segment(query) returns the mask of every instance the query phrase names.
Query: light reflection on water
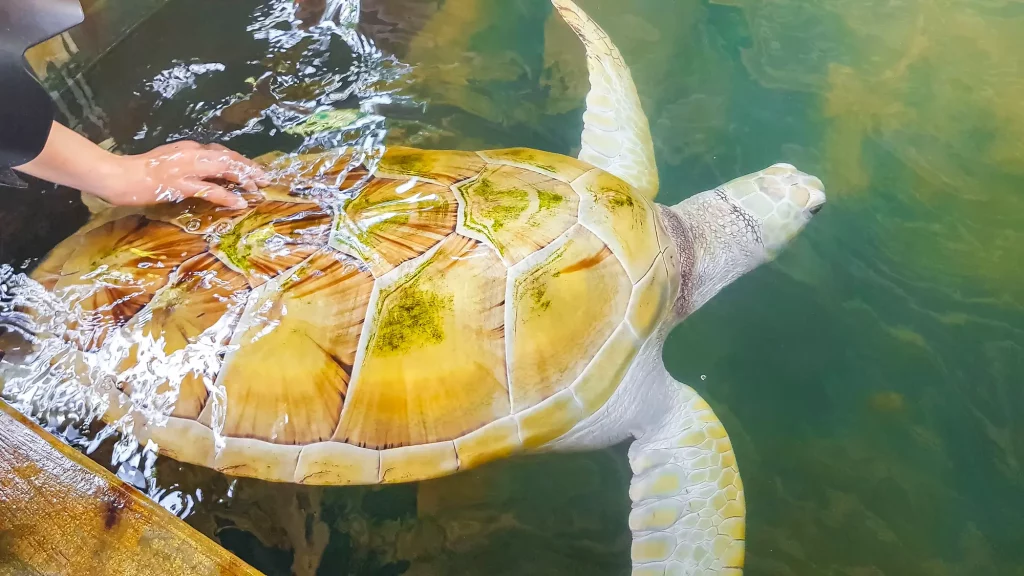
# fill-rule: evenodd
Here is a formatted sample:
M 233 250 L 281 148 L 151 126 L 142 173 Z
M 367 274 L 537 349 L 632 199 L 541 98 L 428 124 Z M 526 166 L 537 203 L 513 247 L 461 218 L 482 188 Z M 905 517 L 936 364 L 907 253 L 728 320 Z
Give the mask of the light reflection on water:
M 830 189 L 830 206 L 780 261 L 742 280 L 675 332 L 665 360 L 677 377 L 701 389 L 730 429 L 749 494 L 748 574 L 1021 574 L 1022 557 L 1024 356 L 1023 197 L 1019 193 L 1024 171 L 1024 16 L 1019 2 L 993 0 L 881 3 L 844 0 L 691 2 L 583 0 L 579 3 L 606 27 L 631 64 L 656 140 L 664 204 L 778 160 L 820 175 Z M 88 73 L 99 113 L 87 123 L 98 141 L 111 136 L 122 151 L 142 151 L 179 135 L 222 142 L 251 155 L 330 144 L 294 128 L 326 108 L 348 112 L 334 138 L 372 157 L 378 142 L 467 149 L 522 145 L 570 154 L 577 145 L 586 76 L 578 41 L 551 16 L 547 2 L 365 0 L 360 17 L 361 36 L 347 34 L 341 15 L 333 28 L 316 26 L 317 15 L 293 27 L 285 2 L 246 2 L 245 9 L 176 0 Z M 414 487 L 333 489 L 295 488 L 229 478 L 147 454 L 131 443 L 67 427 L 64 436 L 270 574 L 334 574 L 624 574 L 628 552 L 626 469 L 621 448 L 585 455 L 526 458 Z M 44 400 L 62 402 L 80 416 L 96 409 L 86 400 L 53 391 Z M 51 427 L 63 426 L 64 412 L 43 414 Z M 25 248 L 9 261 L 43 255 Z

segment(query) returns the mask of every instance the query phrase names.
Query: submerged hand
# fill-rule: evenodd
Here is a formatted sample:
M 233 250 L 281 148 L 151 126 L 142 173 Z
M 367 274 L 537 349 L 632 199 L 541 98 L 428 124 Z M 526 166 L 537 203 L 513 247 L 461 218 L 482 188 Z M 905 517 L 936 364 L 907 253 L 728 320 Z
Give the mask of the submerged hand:
M 264 185 L 265 174 L 259 166 L 237 153 L 218 145 L 202 145 L 195 142 L 183 141 L 159 147 L 147 153 L 134 156 L 116 157 L 105 178 L 93 185 L 94 189 L 83 189 L 114 205 L 131 206 L 177 201 L 191 197 L 203 198 L 213 203 L 234 208 L 243 208 L 247 204 L 241 196 L 210 180 L 215 179 L 236 184 L 253 193 L 259 185 Z
M 235 208 L 245 207 L 246 203 L 241 197 L 212 180 L 237 184 L 247 191 L 255 191 L 258 185 L 264 185 L 265 174 L 259 166 L 239 154 L 219 145 L 202 145 L 196 142 L 184 141 L 162 146 L 144 154 L 129 156 L 114 155 L 60 124 L 54 123 L 45 147 L 39 157 L 15 169 L 40 178 L 87 192 L 115 205 L 134 206 L 177 201 L 191 197 L 204 198 L 214 203 Z

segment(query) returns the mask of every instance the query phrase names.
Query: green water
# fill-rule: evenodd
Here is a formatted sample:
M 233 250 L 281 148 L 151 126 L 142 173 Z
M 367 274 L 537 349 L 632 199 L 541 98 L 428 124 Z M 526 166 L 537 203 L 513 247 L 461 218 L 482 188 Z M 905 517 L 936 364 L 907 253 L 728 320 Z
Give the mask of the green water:
M 654 133 L 664 204 L 782 160 L 823 179 L 830 203 L 778 261 L 742 278 L 674 332 L 664 353 L 671 373 L 701 391 L 724 421 L 736 449 L 748 499 L 747 575 L 1024 575 L 1024 31 L 1024 4 L 1018 0 L 641 0 L 580 0 L 580 5 L 605 27 L 630 64 Z M 161 459 L 158 466 L 165 505 L 189 495 L 188 521 L 269 574 L 626 574 L 629 566 L 628 468 L 622 446 L 590 454 L 520 458 L 417 487 L 310 489 L 237 480 Z M 574 154 L 587 82 L 582 47 L 544 0 L 365 0 L 361 26 L 385 51 L 412 67 L 400 92 L 427 106 L 385 105 L 390 143 L 439 148 L 527 146 Z M 85 74 L 96 106 L 106 116 L 85 124 L 100 139 L 112 137 L 123 152 L 142 151 L 180 133 L 223 142 L 251 155 L 294 146 L 301 140 L 260 127 L 227 139 L 238 124 L 201 123 L 196 110 L 222 108 L 262 70 L 280 66 L 246 30 L 259 1 L 173 0 Z M 141 88 L 174 61 L 224 62 L 226 71 L 181 96 L 162 100 Z M 43 239 L 4 253 L 7 259 L 41 256 L 47 245 Z M 347 68 L 353 57 L 340 42 L 324 67 Z M 83 214 L 69 207 L 68 233 Z M 45 228 L 38 238 L 62 237 Z

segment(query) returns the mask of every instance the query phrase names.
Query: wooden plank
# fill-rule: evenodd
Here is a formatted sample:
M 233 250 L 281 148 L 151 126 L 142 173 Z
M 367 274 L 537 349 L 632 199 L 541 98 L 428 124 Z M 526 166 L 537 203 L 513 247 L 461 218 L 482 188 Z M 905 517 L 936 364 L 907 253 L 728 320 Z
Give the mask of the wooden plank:
M 46 432 L 0 400 L 0 574 L 24 576 L 136 576 L 140 575 L 197 576 L 261 576 L 258 572 L 162 508 L 97 464 Z

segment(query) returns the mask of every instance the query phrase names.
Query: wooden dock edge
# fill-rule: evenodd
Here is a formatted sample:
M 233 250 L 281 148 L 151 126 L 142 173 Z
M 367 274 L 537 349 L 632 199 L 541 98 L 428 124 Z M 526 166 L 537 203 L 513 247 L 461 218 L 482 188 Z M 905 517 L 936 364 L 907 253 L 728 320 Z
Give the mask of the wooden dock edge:
M 91 460 L 53 436 L 0 400 L 0 575 L 44 576 L 263 576 L 254 569 Z

